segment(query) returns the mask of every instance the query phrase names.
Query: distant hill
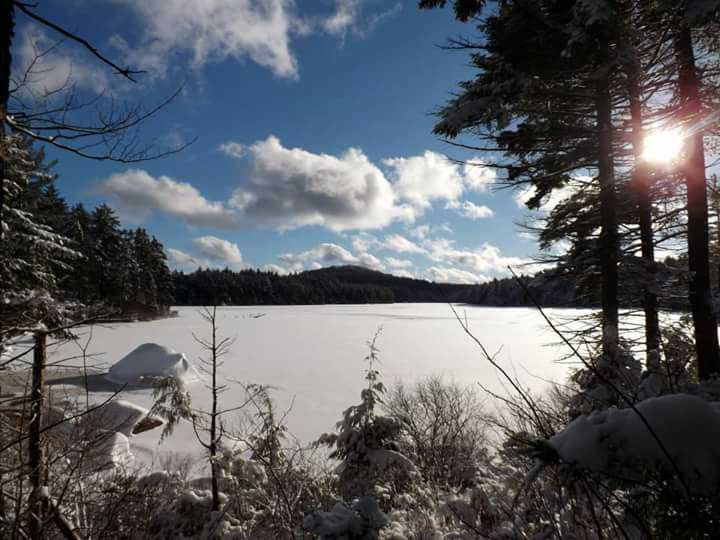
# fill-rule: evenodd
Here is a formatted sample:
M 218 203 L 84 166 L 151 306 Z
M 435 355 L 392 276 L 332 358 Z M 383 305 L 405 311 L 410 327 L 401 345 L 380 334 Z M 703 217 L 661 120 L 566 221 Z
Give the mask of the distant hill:
M 302 272 L 298 275 L 301 279 L 318 280 L 333 280 L 346 284 L 379 287 L 392 291 L 394 302 L 463 302 L 468 300 L 475 285 L 438 283 L 420 279 L 396 276 L 363 267 L 352 265 L 330 267 Z
M 500 306 L 524 306 L 533 304 L 515 279 L 505 278 L 478 285 L 437 283 L 425 280 L 396 276 L 358 266 L 348 265 L 330 267 L 287 275 L 257 270 L 232 271 L 228 269 L 200 269 L 192 273 L 174 272 L 175 305 L 276 305 L 413 302 L 464 302 L 481 305 Z M 574 284 L 567 278 L 557 278 L 547 271 L 535 276 L 522 278 L 534 297 L 545 306 L 576 306 Z

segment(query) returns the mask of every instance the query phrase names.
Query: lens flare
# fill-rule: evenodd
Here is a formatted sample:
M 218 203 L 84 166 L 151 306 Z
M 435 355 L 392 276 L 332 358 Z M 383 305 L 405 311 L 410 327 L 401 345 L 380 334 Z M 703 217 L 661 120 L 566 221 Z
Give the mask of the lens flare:
M 644 143 L 643 159 L 650 162 L 665 164 L 670 163 L 678 159 L 682 151 L 684 138 L 681 131 L 669 129 L 671 130 L 660 130 L 648 133 L 645 138 Z

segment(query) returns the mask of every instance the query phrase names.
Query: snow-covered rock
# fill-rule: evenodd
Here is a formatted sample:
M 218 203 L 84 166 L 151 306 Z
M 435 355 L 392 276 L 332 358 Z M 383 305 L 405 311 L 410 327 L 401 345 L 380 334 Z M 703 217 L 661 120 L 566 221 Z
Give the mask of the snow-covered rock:
M 644 400 L 635 406 L 638 413 L 629 408 L 612 408 L 580 416 L 549 441 L 563 461 L 599 473 L 615 477 L 634 478 L 648 469 L 662 472 L 672 477 L 676 475 L 675 467 L 682 476 L 683 483 L 696 493 L 708 494 L 718 489 L 720 482 L 720 405 L 689 394 L 673 394 Z M 674 462 L 674 467 L 668 460 L 665 453 L 639 415 L 645 419 Z
M 128 437 L 140 432 L 163 424 L 162 420 L 153 416 L 149 416 L 149 411 L 145 408 L 125 400 L 118 399 L 110 401 L 99 407 L 91 410 L 81 417 L 80 428 L 85 431 L 95 430 L 99 429 L 117 431 Z
M 155 343 L 145 343 L 136 348 L 111 367 L 106 377 L 109 381 L 120 384 L 129 383 L 138 383 L 158 377 L 176 377 L 186 381 L 197 379 L 197 373 L 193 366 L 189 363 L 184 354 Z
M 98 430 L 95 434 L 94 438 L 88 444 L 87 449 L 82 457 L 82 469 L 88 471 L 99 471 L 132 464 L 134 460 L 134 456 L 131 452 L 129 438 L 119 432 Z

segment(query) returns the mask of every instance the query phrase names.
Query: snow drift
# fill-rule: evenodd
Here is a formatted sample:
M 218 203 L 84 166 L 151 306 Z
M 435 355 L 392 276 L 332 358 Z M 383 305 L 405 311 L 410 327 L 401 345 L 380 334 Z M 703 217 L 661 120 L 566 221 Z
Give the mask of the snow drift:
M 691 491 L 703 494 L 712 493 L 720 483 L 720 403 L 707 401 L 699 397 L 686 394 L 674 394 L 645 400 L 636 405 L 637 410 L 646 420 L 674 462 L 674 468 L 638 414 L 631 409 L 608 409 L 580 416 L 549 441 L 564 461 L 594 472 L 622 478 L 634 478 L 651 467 L 672 476 L 677 471 Z
M 183 354 L 155 343 L 145 343 L 136 348 L 111 367 L 106 378 L 112 382 L 122 384 L 129 383 L 129 384 L 145 382 L 149 379 L 172 376 L 187 381 L 198 379 L 196 371 Z

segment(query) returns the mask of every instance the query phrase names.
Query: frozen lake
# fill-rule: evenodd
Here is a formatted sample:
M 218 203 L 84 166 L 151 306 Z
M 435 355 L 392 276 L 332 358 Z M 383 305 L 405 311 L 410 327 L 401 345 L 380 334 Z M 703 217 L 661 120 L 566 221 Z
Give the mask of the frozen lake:
M 464 332 L 447 304 L 392 304 L 375 305 L 218 307 L 219 337 L 232 337 L 234 341 L 221 369 L 223 379 L 272 385 L 279 411 L 294 403 L 286 419 L 290 431 L 301 441 L 309 442 L 324 432 L 333 430 L 344 409 L 358 401 L 366 366 L 367 342 L 382 327 L 378 342 L 382 380 L 388 385 L 399 379 L 409 382 L 431 375 L 438 375 L 465 384 L 477 383 L 503 394 L 505 385 L 491 365 L 483 358 L 477 346 Z M 520 379 L 526 387 L 540 392 L 549 380 L 562 381 L 571 366 L 556 361 L 565 351 L 553 345 L 557 340 L 536 310 L 525 308 L 491 308 L 460 305 L 456 309 L 491 353 L 501 349 L 497 361 Z M 141 343 L 154 342 L 184 353 L 193 364 L 205 353 L 192 336 L 208 337 L 210 329 L 201 317 L 199 308 L 178 308 L 179 317 L 155 321 L 94 327 L 87 351 L 94 356 L 92 362 L 106 369 Z M 158 429 L 132 438 L 136 452 L 143 462 L 155 461 L 158 452 L 201 453 L 189 425 L 183 425 L 158 448 Z M 49 361 L 56 362 L 78 356 L 80 351 L 75 342 L 49 347 Z M 210 395 L 201 380 L 189 385 L 194 407 L 209 409 Z M 124 398 L 147 407 L 151 405 L 151 390 L 124 391 Z M 226 409 L 238 404 L 243 394 L 229 381 L 229 389 L 222 397 L 222 408 Z M 579 313 L 575 310 L 550 310 L 546 311 L 553 319 L 562 320 Z M 90 335 L 86 328 L 80 330 L 82 344 Z M 77 366 L 80 362 L 75 358 L 62 363 Z M 107 394 L 96 392 L 91 398 L 98 400 Z M 64 387 L 53 386 L 56 396 Z

